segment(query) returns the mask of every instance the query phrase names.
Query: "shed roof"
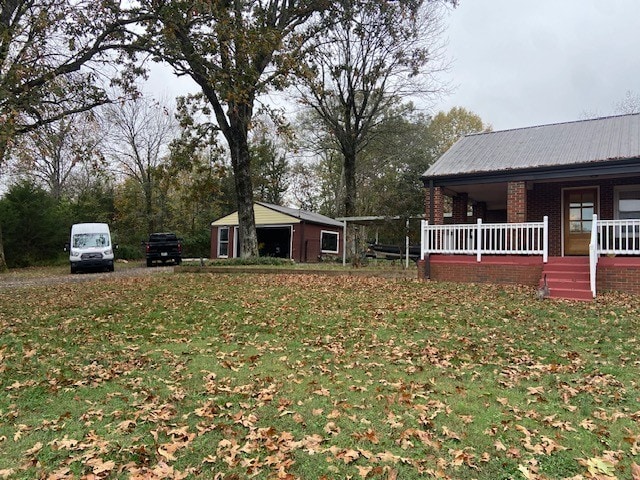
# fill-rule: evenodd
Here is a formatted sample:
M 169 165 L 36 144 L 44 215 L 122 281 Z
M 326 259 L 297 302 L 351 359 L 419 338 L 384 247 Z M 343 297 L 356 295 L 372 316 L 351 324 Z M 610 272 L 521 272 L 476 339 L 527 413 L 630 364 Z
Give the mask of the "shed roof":
M 320 214 L 299 209 L 291 208 L 263 202 L 255 202 L 258 204 L 295 218 L 301 219 L 307 222 L 328 225 L 342 227 L 343 223 L 334 219 Z
M 342 227 L 344 223 L 320 214 L 298 209 L 280 206 L 263 202 L 255 202 L 255 206 L 254 211 L 256 224 L 260 226 L 263 225 L 304 222 L 336 227 Z M 239 221 L 237 212 L 235 212 L 212 222 L 213 227 L 222 225 L 227 226 L 234 225 L 238 225 Z
M 467 135 L 459 140 L 446 152 L 424 173 L 423 178 L 427 178 L 541 168 L 549 168 L 607 161 L 640 158 L 640 113 L 578 121 L 491 132 L 485 132 Z

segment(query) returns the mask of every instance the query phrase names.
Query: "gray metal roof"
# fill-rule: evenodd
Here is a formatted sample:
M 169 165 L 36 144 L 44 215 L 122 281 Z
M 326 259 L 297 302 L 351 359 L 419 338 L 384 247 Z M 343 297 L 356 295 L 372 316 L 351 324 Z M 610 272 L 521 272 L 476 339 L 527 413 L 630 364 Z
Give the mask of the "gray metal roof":
M 262 202 L 255 202 L 265 207 L 290 216 L 304 220 L 306 222 L 310 222 L 319 224 L 339 227 L 343 227 L 343 223 L 329 217 L 320 214 L 298 209 Z
M 640 113 L 579 121 L 492 132 L 486 132 L 467 135 L 459 140 L 424 173 L 424 178 L 529 169 L 577 165 L 588 163 L 640 158 Z

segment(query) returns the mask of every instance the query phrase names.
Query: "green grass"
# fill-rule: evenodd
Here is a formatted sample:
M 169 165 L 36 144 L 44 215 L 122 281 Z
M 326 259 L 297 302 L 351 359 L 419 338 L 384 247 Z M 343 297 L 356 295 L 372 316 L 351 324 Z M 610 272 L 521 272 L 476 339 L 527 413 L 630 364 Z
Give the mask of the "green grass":
M 631 478 L 640 451 L 639 316 L 637 298 L 605 294 L 592 303 L 536 300 L 532 288 L 458 285 L 381 278 L 287 274 L 163 274 L 119 279 L 105 275 L 84 283 L 0 290 L 0 478 L 81 478 L 176 477 L 238 479 L 246 478 L 495 479 Z

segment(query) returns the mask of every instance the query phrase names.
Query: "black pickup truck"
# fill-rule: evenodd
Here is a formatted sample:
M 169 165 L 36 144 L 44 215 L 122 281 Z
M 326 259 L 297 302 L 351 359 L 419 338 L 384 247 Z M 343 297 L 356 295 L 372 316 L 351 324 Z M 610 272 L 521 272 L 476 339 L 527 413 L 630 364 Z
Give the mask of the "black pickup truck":
M 161 262 L 165 265 L 168 261 L 172 261 L 177 265 L 181 264 L 182 256 L 182 244 L 180 239 L 173 233 L 151 233 L 147 242 L 143 242 L 146 250 L 146 259 L 147 267 L 152 267 L 154 262 Z

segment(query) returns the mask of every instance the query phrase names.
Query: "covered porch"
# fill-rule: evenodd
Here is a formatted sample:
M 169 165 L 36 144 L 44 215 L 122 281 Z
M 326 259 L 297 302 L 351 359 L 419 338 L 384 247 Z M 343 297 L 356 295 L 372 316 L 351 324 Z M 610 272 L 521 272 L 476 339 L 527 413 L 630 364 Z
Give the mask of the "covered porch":
M 475 224 L 433 225 L 423 220 L 421 231 L 421 273 L 423 277 L 447 281 L 535 285 L 548 281 L 552 296 L 565 298 L 586 299 L 594 298 L 598 291 L 621 291 L 640 294 L 640 219 L 599 220 L 597 214 L 593 214 L 589 220 L 590 231 L 587 256 L 549 256 L 549 220 L 546 215 L 541 222 L 497 223 L 485 223 L 479 218 Z
M 556 291 L 588 284 L 586 291 L 593 297 L 597 291 L 620 290 L 640 294 L 640 270 L 633 265 L 640 252 L 640 113 L 469 135 L 460 139 L 421 176 L 427 193 L 422 248 L 423 258 L 428 259 L 426 274 L 434 278 L 444 269 L 434 266 L 444 256 L 475 256 L 476 271 L 486 270 L 475 276 L 481 281 L 500 281 L 506 274 L 490 274 L 491 269 L 479 265 L 504 261 L 503 270 L 509 270 L 522 257 L 536 257 L 538 281 L 547 277 L 556 283 Z M 515 270 L 535 271 L 530 258 Z M 628 279 L 618 283 L 610 270 Z

